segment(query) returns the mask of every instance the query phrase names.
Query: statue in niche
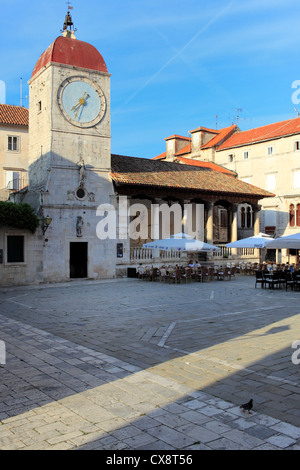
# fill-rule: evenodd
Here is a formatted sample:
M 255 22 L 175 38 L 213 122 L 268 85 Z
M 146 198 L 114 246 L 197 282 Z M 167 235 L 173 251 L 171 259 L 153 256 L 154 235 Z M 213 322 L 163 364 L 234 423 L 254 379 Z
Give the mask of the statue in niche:
M 81 216 L 77 216 L 76 229 L 77 238 L 78 237 L 82 237 L 82 229 L 84 222 L 83 223 L 83 218 Z
M 81 160 L 81 162 L 79 162 L 79 167 L 80 165 L 79 172 L 79 186 L 82 187 L 84 186 L 84 182 L 85 178 L 86 168 L 84 162 L 84 160 Z

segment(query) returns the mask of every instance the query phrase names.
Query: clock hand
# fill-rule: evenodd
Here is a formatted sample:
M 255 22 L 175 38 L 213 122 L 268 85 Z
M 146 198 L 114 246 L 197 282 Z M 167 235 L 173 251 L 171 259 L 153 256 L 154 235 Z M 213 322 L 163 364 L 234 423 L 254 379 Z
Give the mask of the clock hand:
M 85 91 L 83 97 L 78 99 L 78 103 L 72 107 L 74 108 L 70 109 L 73 111 L 78 107 L 79 107 L 83 104 L 85 103 L 86 98 L 85 94 L 86 96 L 86 92 Z
M 81 107 L 82 106 L 84 106 L 89 96 L 85 91 L 84 93 L 83 97 L 79 99 L 77 105 L 75 105 L 72 109 L 72 111 L 75 111 L 77 109 L 75 116 L 75 120 L 76 119 L 78 114 Z

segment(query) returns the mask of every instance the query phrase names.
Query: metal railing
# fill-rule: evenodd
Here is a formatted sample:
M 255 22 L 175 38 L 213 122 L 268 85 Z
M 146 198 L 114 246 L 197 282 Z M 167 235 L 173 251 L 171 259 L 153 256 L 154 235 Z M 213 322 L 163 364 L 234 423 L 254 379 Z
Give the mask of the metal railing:
M 15 178 L 7 183 L 6 188 L 3 188 L 9 191 L 18 191 L 25 188 L 28 184 L 29 182 L 28 175 L 25 176 L 16 178 Z
M 19 191 L 27 187 L 29 182 L 28 175 L 25 176 L 20 178 L 18 178 L 14 179 L 8 182 L 5 188 L 0 189 L 0 200 L 2 201 L 6 201 L 11 193 Z

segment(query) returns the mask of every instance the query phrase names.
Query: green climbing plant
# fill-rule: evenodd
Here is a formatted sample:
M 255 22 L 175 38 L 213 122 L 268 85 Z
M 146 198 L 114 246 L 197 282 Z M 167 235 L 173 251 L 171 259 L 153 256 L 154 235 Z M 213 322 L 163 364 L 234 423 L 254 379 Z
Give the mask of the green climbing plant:
M 17 229 L 28 230 L 34 234 L 39 224 L 39 220 L 33 209 L 29 204 L 23 203 L 14 203 L 6 201 L 0 201 L 0 227 L 5 226 L 13 227 Z

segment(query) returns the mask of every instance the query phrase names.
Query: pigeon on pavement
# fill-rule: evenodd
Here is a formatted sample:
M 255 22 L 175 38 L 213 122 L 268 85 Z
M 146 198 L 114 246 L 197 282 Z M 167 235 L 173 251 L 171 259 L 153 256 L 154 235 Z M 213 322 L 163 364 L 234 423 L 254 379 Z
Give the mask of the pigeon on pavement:
M 242 405 L 239 407 L 244 411 L 248 411 L 249 415 L 250 413 L 251 408 L 252 410 L 253 404 L 253 399 L 249 399 L 251 400 L 249 402 Z

